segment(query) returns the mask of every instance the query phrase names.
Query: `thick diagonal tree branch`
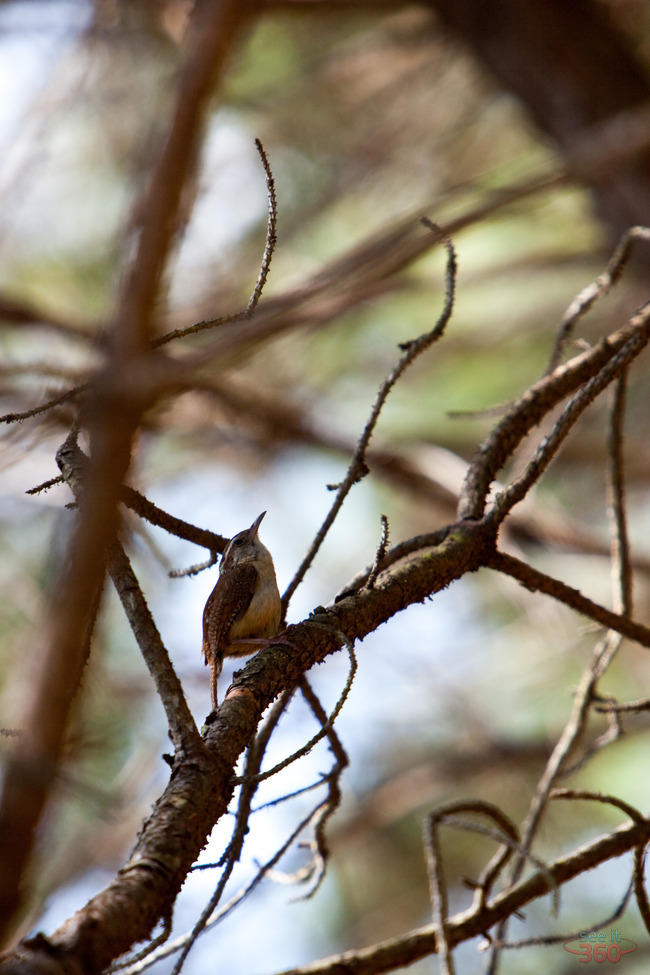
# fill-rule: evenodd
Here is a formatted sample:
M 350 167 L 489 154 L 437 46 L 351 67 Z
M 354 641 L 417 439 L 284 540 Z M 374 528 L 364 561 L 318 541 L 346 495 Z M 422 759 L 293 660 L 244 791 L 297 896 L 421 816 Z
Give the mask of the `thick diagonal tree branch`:
M 48 939 L 39 936 L 0 959 L 0 975 L 20 972 L 62 974 L 74 970 L 88 974 L 97 973 L 136 942 L 147 939 L 159 919 L 167 917 L 186 875 L 201 850 L 215 822 L 225 813 L 234 787 L 233 772 L 237 759 L 252 737 L 265 707 L 282 691 L 295 686 L 310 667 L 341 648 L 341 632 L 351 643 L 363 637 L 411 603 L 422 601 L 487 561 L 494 546 L 493 530 L 488 522 L 455 526 L 437 548 L 413 554 L 379 575 L 374 588 L 363 590 L 338 602 L 335 607 L 287 630 L 291 646 L 279 644 L 259 652 L 236 677 L 205 735 L 205 751 L 176 764 L 169 784 L 144 825 L 127 864 L 118 873 L 113 882 Z

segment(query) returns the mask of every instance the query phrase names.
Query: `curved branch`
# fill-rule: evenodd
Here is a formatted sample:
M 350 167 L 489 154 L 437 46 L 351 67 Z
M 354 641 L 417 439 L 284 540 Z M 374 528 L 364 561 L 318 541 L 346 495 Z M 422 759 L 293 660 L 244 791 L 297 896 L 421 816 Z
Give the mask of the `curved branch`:
M 627 824 L 561 858 L 495 897 L 481 910 L 471 909 L 448 919 L 445 928 L 449 948 L 482 935 L 502 919 L 510 916 L 538 898 L 552 892 L 582 873 L 638 847 L 646 843 L 650 837 L 650 822 L 645 821 Z M 412 964 L 419 959 L 438 952 L 438 930 L 436 925 L 429 925 L 366 948 L 348 951 L 302 967 L 284 970 L 277 975 L 377 975 Z

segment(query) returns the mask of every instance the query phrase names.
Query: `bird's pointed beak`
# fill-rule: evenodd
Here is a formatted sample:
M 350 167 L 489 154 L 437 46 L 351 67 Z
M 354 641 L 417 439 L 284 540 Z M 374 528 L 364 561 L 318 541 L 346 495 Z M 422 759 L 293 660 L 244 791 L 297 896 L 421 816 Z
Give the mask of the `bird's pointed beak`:
M 249 530 L 253 536 L 257 536 L 258 531 L 261 523 L 267 511 L 263 511 L 252 524 Z

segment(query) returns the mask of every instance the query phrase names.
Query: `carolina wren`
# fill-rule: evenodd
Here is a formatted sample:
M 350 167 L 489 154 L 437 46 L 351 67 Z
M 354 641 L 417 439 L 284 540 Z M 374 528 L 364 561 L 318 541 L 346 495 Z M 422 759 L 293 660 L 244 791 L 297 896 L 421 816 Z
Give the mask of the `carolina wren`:
M 224 656 L 238 656 L 252 653 L 277 633 L 281 619 L 281 601 L 271 554 L 258 537 L 258 529 L 266 512 L 262 512 L 249 528 L 236 534 L 229 542 L 222 557 L 219 578 L 206 603 L 203 614 L 203 640 L 202 649 L 205 661 L 210 666 L 210 684 L 212 707 L 217 706 L 217 682 L 222 670 Z

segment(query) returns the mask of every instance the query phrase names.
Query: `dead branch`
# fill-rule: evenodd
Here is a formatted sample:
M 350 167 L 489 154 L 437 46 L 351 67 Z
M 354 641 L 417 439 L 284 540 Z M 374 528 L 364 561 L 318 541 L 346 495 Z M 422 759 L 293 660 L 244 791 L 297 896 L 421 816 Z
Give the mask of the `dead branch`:
M 558 888 L 580 874 L 647 842 L 650 835 L 650 824 L 646 821 L 627 824 L 600 838 L 549 864 L 546 871 L 541 870 L 492 898 L 482 911 L 472 908 L 449 919 L 445 928 L 450 948 L 483 934 L 502 918 L 512 916 L 532 901 L 551 892 L 554 887 Z M 413 963 L 419 959 L 438 952 L 438 928 L 434 925 L 429 925 L 362 949 L 348 951 L 301 967 L 284 970 L 276 975 L 378 975 Z
M 326 613 L 289 628 L 287 635 L 292 647 L 281 644 L 260 651 L 235 678 L 204 737 L 205 747 L 189 761 L 182 757 L 175 765 L 172 778 L 144 825 L 128 861 L 111 884 L 49 938 L 26 943 L 0 960 L 0 974 L 10 973 L 16 960 L 28 957 L 33 975 L 51 965 L 54 951 L 60 971 L 84 958 L 87 970 L 100 970 L 139 941 L 146 940 L 160 917 L 167 917 L 184 879 L 216 821 L 225 813 L 234 787 L 233 770 L 239 755 L 250 739 L 262 713 L 278 694 L 295 686 L 310 666 L 340 649 L 343 635 L 351 642 L 359 639 L 413 601 L 420 601 L 484 562 L 493 542 L 491 526 L 461 525 L 435 551 L 413 556 L 379 575 L 375 589 L 362 591 L 339 602 Z
M 386 399 L 395 385 L 406 370 L 419 356 L 442 336 L 453 310 L 456 280 L 456 257 L 453 245 L 448 238 L 442 237 L 440 229 L 424 218 L 423 223 L 432 231 L 433 235 L 445 245 L 447 256 L 445 279 L 445 299 L 443 309 L 433 328 L 415 340 L 402 344 L 403 354 L 397 364 L 381 385 L 343 481 L 335 487 L 336 497 L 302 562 L 282 597 L 283 607 L 285 612 L 290 599 L 305 575 L 336 518 L 349 492 L 368 472 L 366 456 L 368 446 Z
M 219 326 L 244 321 L 252 317 L 256 309 L 269 273 L 271 261 L 277 240 L 277 199 L 274 179 L 268 157 L 261 141 L 256 139 L 255 144 L 263 165 L 266 178 L 268 201 L 268 218 L 265 245 L 258 277 L 245 309 L 232 314 L 198 322 L 186 328 L 176 329 L 163 335 L 153 343 L 153 347 L 159 347 L 173 340 Z
M 639 642 L 643 646 L 650 647 L 650 627 L 615 613 L 589 599 L 576 589 L 540 571 L 511 555 L 499 551 L 494 553 L 489 559 L 489 567 L 501 571 L 514 578 L 531 592 L 542 592 L 565 604 L 579 613 L 610 629 Z

